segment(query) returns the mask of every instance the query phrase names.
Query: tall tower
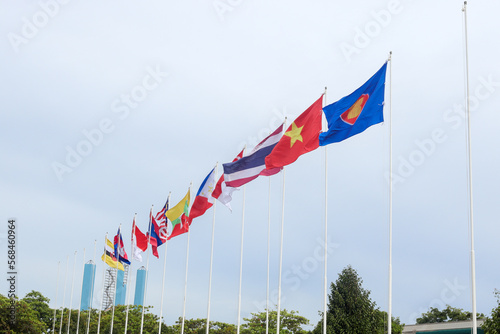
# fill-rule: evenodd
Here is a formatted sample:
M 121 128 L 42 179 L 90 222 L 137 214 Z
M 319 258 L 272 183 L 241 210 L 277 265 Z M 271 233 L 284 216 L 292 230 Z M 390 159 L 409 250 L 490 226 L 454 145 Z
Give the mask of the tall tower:
M 94 289 L 96 264 L 91 260 L 85 264 L 84 269 L 84 273 L 82 287 L 81 301 L 80 310 L 84 311 L 90 309 L 92 306 L 92 301 Z
M 127 282 L 129 265 L 123 264 L 125 270 L 123 271 L 108 267 L 106 270 L 106 273 L 104 285 L 104 289 L 103 310 L 109 309 L 113 304 L 113 300 L 115 301 L 114 305 L 121 305 L 125 304 L 126 286 Z M 118 283 L 116 286 L 116 298 L 113 298 L 115 290 L 115 284 Z
M 144 266 L 141 266 L 137 271 L 136 280 L 136 284 L 134 301 L 134 305 L 138 305 L 142 306 L 143 305 L 145 289 L 146 277 L 146 270 Z

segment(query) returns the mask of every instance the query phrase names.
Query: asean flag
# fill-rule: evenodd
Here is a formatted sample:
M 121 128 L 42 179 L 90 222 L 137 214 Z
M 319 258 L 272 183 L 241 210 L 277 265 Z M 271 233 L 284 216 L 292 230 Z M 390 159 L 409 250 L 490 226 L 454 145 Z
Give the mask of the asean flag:
M 265 159 L 266 169 L 281 167 L 293 163 L 302 155 L 306 153 L 314 150 L 319 147 L 319 135 L 321 131 L 322 123 L 321 125 L 322 117 L 321 111 L 322 109 L 323 95 L 315 102 L 296 119 L 289 127 L 272 151 Z
M 215 186 L 215 167 L 206 177 L 202 183 L 197 193 L 190 211 L 189 216 L 187 220 L 189 225 L 190 225 L 193 219 L 197 217 L 201 216 L 213 205 L 215 198 L 211 196 Z
M 328 130 L 320 134 L 319 139 L 320 146 L 324 146 L 333 143 L 340 142 L 350 137 L 362 132 L 372 125 L 383 122 L 383 112 L 387 61 L 374 75 L 359 88 L 349 95 L 323 108 L 328 124 Z

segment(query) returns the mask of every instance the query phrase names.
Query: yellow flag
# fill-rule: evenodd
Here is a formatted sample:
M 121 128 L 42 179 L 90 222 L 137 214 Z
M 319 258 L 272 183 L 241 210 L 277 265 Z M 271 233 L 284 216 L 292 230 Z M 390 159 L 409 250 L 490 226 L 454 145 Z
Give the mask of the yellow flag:
M 117 260 L 114 256 L 114 246 L 112 242 L 108 239 L 106 237 L 106 244 L 105 248 L 104 253 L 101 258 L 108 266 L 124 271 L 124 267 L 122 263 Z
M 187 193 L 183 199 L 176 205 L 167 211 L 166 214 L 167 218 L 171 221 L 173 221 L 180 217 L 184 212 L 184 209 L 187 202 L 188 207 L 189 206 L 190 198 L 190 188 Z

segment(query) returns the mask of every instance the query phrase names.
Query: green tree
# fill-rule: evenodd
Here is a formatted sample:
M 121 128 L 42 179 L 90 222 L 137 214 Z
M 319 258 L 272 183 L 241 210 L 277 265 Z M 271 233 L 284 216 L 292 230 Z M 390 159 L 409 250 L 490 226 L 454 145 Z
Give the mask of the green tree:
M 335 283 L 331 283 L 331 292 L 329 296 L 327 315 L 327 334 L 350 334 L 385 333 L 387 315 L 376 307 L 376 303 L 371 300 L 370 295 L 370 291 L 363 288 L 362 283 L 363 281 L 352 267 L 349 266 L 343 269 Z M 392 318 L 392 333 L 401 333 L 402 329 L 398 319 Z M 315 334 L 323 334 L 323 319 L 318 322 L 312 333 Z
M 429 311 L 422 314 L 422 316 L 416 319 L 417 324 L 434 323 L 446 322 L 453 321 L 466 321 L 472 319 L 472 312 L 467 311 L 463 311 L 463 309 L 451 307 L 450 305 L 447 305 L 445 309 L 441 310 L 431 307 Z M 481 319 L 485 317 L 483 313 L 477 313 L 477 319 Z
M 480 327 L 484 330 L 485 334 L 500 334 L 500 291 L 496 289 L 495 288 L 494 294 L 497 300 L 497 307 L 493 308 L 491 312 L 491 318 L 489 317 L 486 318 L 483 325 Z
M 305 334 L 309 332 L 301 327 L 304 325 L 309 325 L 309 319 L 299 315 L 297 311 L 292 310 L 290 312 L 285 309 L 280 311 L 280 334 Z M 261 334 L 266 333 L 266 311 L 257 313 L 251 313 L 251 318 L 243 318 L 247 322 L 242 325 L 242 334 Z M 276 331 L 277 317 L 277 311 L 271 310 L 269 313 L 269 332 L 273 333 Z
M 31 308 L 29 304 L 22 300 L 16 300 L 13 304 L 10 299 L 0 294 L 0 328 L 2 329 L 1 333 L 10 334 L 36 334 L 45 333 L 47 329 L 47 325 L 38 318 L 38 313 Z M 14 304 L 16 308 L 13 308 Z
M 378 327 L 377 334 L 383 334 L 387 333 L 387 320 L 388 316 L 387 312 L 376 309 L 375 311 L 377 319 L 378 319 Z M 395 334 L 401 334 L 403 330 L 404 326 L 405 325 L 400 323 L 400 319 L 397 317 L 392 317 L 392 323 L 391 332 Z
M 199 319 L 185 319 L 184 324 L 184 333 L 189 334 L 206 334 L 206 319 Z M 236 333 L 236 326 L 232 324 L 223 323 L 223 322 L 210 321 L 210 333 L 214 334 L 232 334 Z M 177 334 L 181 333 L 182 321 L 182 317 L 179 317 L 175 324 L 169 328 L 172 334 Z
M 53 309 L 51 309 L 49 305 L 50 299 L 42 295 L 40 292 L 32 290 L 32 291 L 25 295 L 25 296 L 22 300 L 30 306 L 32 310 L 36 312 L 38 319 L 45 323 L 48 333 L 52 332 L 53 319 L 54 315 Z

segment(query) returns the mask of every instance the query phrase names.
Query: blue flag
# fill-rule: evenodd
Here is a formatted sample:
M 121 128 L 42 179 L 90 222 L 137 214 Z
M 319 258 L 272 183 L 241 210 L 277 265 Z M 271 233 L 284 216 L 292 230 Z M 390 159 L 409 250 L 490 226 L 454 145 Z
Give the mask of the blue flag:
M 342 141 L 363 131 L 372 125 L 383 122 L 383 112 L 386 70 L 387 66 L 387 61 L 370 79 L 354 92 L 338 101 L 323 108 L 328 124 L 328 130 L 320 134 L 319 139 L 319 145 L 324 146 L 333 143 Z

